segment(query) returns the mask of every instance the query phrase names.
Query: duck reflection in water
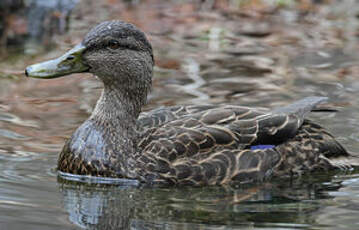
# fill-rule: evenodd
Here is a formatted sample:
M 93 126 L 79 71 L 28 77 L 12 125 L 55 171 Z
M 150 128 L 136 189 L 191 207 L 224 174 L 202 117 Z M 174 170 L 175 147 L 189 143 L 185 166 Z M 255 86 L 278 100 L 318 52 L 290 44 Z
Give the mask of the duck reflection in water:
M 258 185 L 222 186 L 198 187 L 183 187 L 157 188 L 95 184 L 90 184 L 59 179 L 60 190 L 64 197 L 64 206 L 69 215 L 69 220 L 80 227 L 88 229 L 134 229 L 139 230 L 152 229 L 222 229 L 225 224 L 230 229 L 241 229 L 245 227 L 261 226 L 286 226 L 316 224 L 314 212 L 318 211 L 318 200 L 332 198 L 324 191 L 337 190 L 341 187 L 340 183 L 314 183 L 301 180 L 269 183 Z M 298 202 L 306 199 L 307 202 Z

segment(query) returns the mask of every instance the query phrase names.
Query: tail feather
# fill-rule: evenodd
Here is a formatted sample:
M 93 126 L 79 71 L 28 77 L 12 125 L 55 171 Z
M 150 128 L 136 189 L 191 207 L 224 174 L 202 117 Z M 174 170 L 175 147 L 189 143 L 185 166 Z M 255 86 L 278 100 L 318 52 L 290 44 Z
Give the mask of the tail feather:
M 349 153 L 331 134 L 319 125 L 309 120 L 305 120 L 302 127 L 301 126 L 301 131 L 304 131 L 313 142 L 318 150 L 318 153 L 320 153 L 319 158 L 323 160 L 328 163 L 332 167 L 338 168 L 342 170 L 349 170 L 356 167 L 359 167 L 359 157 L 354 154 Z
M 299 121 L 298 126 L 302 125 L 303 122 L 308 113 L 309 113 L 315 109 L 317 105 L 324 102 L 328 100 L 328 98 L 326 97 L 319 97 L 314 96 L 310 97 L 307 97 L 303 99 L 296 101 L 293 103 L 289 105 L 282 107 L 274 108 L 273 113 L 283 114 L 292 115 L 290 114 L 295 114 Z
M 282 107 L 275 108 L 272 112 L 276 113 L 295 114 L 301 118 L 302 119 L 310 112 L 319 104 L 328 100 L 328 98 L 326 97 L 319 97 L 313 96 L 311 97 L 307 97 L 303 99 L 296 101 L 293 103 L 289 105 Z
M 359 168 L 359 156 L 350 155 L 348 156 L 343 156 L 331 158 L 325 158 L 331 165 L 339 169 L 347 171 L 355 168 Z

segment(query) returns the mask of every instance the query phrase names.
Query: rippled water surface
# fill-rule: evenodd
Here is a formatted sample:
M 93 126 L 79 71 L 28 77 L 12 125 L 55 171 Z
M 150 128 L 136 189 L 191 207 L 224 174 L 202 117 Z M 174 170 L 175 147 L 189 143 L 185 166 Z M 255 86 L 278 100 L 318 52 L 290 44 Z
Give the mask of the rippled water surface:
M 79 74 L 52 80 L 27 79 L 21 73 L 26 65 L 57 56 L 78 42 L 90 27 L 103 20 L 117 18 L 133 22 L 146 32 L 153 45 L 156 59 L 156 65 L 152 91 L 146 109 L 177 104 L 228 103 L 252 106 L 271 107 L 283 105 L 308 95 L 328 96 L 331 100 L 326 106 L 339 109 L 337 113 L 315 113 L 310 117 L 330 130 L 352 153 L 359 154 L 359 70 L 356 65 L 358 60 L 357 23 L 358 3 L 346 0 L 346 4 L 336 5 L 336 1 L 311 6 L 291 5 L 276 9 L 273 5 L 230 6 L 193 1 L 183 1 L 181 5 L 173 1 L 147 1 L 152 4 L 136 1 L 81 1 L 73 13 L 69 33 L 54 37 L 57 48 L 32 57 L 10 51 L 1 58 L 0 69 L 0 229 L 209 229 L 359 229 L 359 175 L 356 171 L 319 174 L 288 180 L 269 181 L 261 184 L 235 186 L 192 188 L 138 188 L 122 185 L 93 185 L 59 179 L 55 170 L 58 154 L 66 138 L 89 116 L 101 90 L 101 85 L 91 74 Z

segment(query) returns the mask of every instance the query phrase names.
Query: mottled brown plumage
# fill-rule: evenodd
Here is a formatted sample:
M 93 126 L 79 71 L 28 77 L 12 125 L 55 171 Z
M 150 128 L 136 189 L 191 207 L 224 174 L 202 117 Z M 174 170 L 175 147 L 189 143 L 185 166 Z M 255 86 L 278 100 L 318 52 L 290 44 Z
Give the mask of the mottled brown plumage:
M 66 143 L 59 157 L 58 170 L 65 173 L 106 177 L 120 177 L 134 179 L 144 183 L 157 184 L 179 184 L 200 185 L 255 181 L 261 180 L 275 176 L 290 176 L 318 170 L 326 170 L 338 167 L 332 159 L 339 157 L 349 158 L 348 153 L 331 135 L 318 125 L 304 118 L 307 114 L 327 98 L 319 97 L 309 97 L 287 106 L 270 110 L 227 105 L 209 105 L 177 106 L 157 109 L 146 113 L 140 113 L 151 85 L 153 62 L 152 49 L 144 34 L 131 24 L 118 21 L 103 22 L 90 31 L 82 43 L 81 63 L 75 72 L 86 70 L 98 76 L 104 82 L 104 90 L 91 117 L 80 126 Z M 36 73 L 42 64 L 38 64 L 26 69 L 28 76 L 49 78 L 53 76 L 67 75 L 69 71 L 45 75 L 42 68 L 41 76 Z

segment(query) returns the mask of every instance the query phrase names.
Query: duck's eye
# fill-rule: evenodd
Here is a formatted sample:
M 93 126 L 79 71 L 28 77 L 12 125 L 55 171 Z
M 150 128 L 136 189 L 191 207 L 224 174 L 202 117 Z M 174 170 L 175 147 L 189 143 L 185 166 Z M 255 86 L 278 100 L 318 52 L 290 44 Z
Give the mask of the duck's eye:
M 109 40 L 107 46 L 112 49 L 118 49 L 120 47 L 120 43 L 116 40 L 112 39 L 113 40 Z

